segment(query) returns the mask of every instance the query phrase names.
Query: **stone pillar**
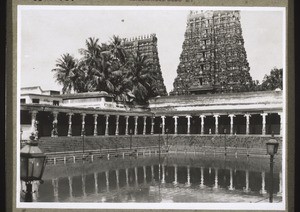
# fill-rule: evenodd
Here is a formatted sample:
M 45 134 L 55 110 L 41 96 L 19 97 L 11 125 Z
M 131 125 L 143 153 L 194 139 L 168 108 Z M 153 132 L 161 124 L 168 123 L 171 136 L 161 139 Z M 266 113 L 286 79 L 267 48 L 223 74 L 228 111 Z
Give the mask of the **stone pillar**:
M 53 114 L 53 118 L 52 127 L 53 125 L 51 133 L 51 137 L 58 137 L 58 128 L 57 130 L 58 124 L 58 118 L 57 120 L 58 116 L 58 112 L 57 111 L 53 111 L 52 114 Z
M 38 111 L 30 111 L 31 115 L 31 132 L 33 132 L 36 136 L 37 132 L 37 125 L 36 121 L 37 122 L 36 118 Z
M 283 114 L 284 113 L 280 112 L 278 114 L 280 117 L 280 135 L 282 135 L 283 123 Z
M 191 116 L 189 115 L 186 116 L 187 120 L 187 134 L 190 134 L 190 120 Z
M 151 135 L 155 134 L 154 133 L 154 118 L 156 117 L 151 117 Z
M 68 135 L 69 137 L 72 136 L 72 119 L 73 113 L 68 113 L 68 117 L 69 115 L 68 120 L 68 125 L 69 123 L 68 128 Z
M 137 135 L 138 133 L 138 116 L 135 116 L 134 119 L 135 119 L 135 123 L 133 124 L 135 124 L 134 131 L 134 135 Z
M 105 130 L 105 136 L 108 136 L 109 134 L 109 115 L 105 115 L 106 120 L 105 121 L 106 125 Z
M 262 117 L 262 135 L 266 135 L 266 116 L 269 114 L 265 113 L 260 114 Z
M 230 135 L 233 135 L 233 124 L 234 126 L 233 118 L 236 117 L 234 114 L 230 114 L 228 115 L 230 118 Z
M 116 115 L 116 124 L 115 135 L 119 135 L 119 115 Z
M 106 180 L 106 187 L 108 193 L 109 191 L 109 171 L 107 171 L 105 172 Z
M 246 117 L 246 135 L 249 135 L 250 133 L 250 119 L 251 115 L 249 114 L 245 114 L 244 117 Z
M 204 184 L 204 169 L 205 168 L 201 167 L 201 175 L 200 186 L 202 189 L 205 185 Z
M 125 135 L 128 135 L 128 128 L 129 124 L 128 119 L 129 121 L 129 116 L 125 116 L 125 125 L 126 123 L 125 128 Z
M 233 183 L 233 171 L 234 170 L 230 169 L 230 181 L 229 190 L 234 190 Z
M 84 113 L 81 114 L 82 118 L 82 125 L 81 136 L 83 136 L 83 132 L 85 132 L 85 118 L 86 114 Z
M 146 122 L 147 116 L 144 116 L 143 119 L 144 123 L 143 121 L 143 135 L 146 135 Z
M 174 180 L 173 184 L 176 185 L 178 184 L 177 175 L 177 170 L 178 172 L 177 167 L 177 166 L 175 163 L 174 168 Z
M 98 192 L 98 173 L 95 172 L 94 175 L 94 179 L 95 193 L 97 196 Z
M 162 181 L 161 181 L 164 185 L 165 181 L 165 166 L 166 165 L 162 164 Z
M 71 200 L 73 198 L 73 194 L 72 183 L 72 177 L 70 176 L 68 177 L 69 187 L 69 194 Z
M 177 135 L 178 129 L 177 128 L 178 124 L 177 119 L 180 117 L 176 116 L 173 116 L 174 120 L 174 134 Z
M 162 122 L 162 129 L 161 134 L 164 135 L 165 133 L 165 120 L 166 116 L 161 116 Z
M 93 135 L 96 136 L 98 135 L 97 124 L 97 122 L 98 114 L 95 114 L 93 115 L 94 119 L 94 131 Z
M 246 170 L 246 177 L 245 175 L 246 180 L 246 184 L 243 190 L 245 190 L 243 191 L 248 193 L 250 191 L 249 186 L 249 170 Z
M 264 170 L 261 174 L 262 179 L 262 183 L 261 187 L 262 187 L 260 191 L 261 194 L 266 194 L 267 193 L 265 189 L 265 174 Z
M 200 115 L 201 121 L 201 133 L 203 136 L 204 132 L 204 120 L 206 116 L 204 115 Z
M 187 166 L 187 184 L 185 185 L 190 186 L 191 185 L 190 180 L 190 166 Z
M 218 118 L 221 116 L 217 114 L 215 116 L 214 114 L 215 120 L 215 134 L 219 134 L 218 125 Z
M 215 178 L 214 189 L 218 189 L 219 185 L 218 187 L 218 170 L 219 169 L 215 168 Z

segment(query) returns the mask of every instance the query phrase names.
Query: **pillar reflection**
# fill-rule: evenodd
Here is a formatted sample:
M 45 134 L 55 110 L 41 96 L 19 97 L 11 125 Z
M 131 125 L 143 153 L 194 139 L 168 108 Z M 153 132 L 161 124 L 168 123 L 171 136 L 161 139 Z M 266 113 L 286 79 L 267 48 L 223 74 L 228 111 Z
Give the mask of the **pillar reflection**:
M 214 187 L 212 188 L 217 189 L 219 188 L 218 181 L 218 169 L 217 168 L 213 169 L 215 170 L 215 176 Z
M 146 166 L 143 166 L 143 170 L 144 182 L 146 185 Z
M 233 171 L 234 170 L 230 169 L 230 181 L 229 190 L 234 190 L 233 181 Z
M 202 167 L 200 168 L 201 174 L 200 186 L 201 188 L 205 187 L 204 182 L 204 168 Z
M 165 166 L 166 165 L 162 164 L 162 182 L 164 185 L 165 181 Z
M 72 180 L 72 176 L 70 176 L 68 177 L 69 189 L 69 196 L 71 200 L 73 197 L 73 190 L 72 186 L 73 182 Z
M 108 193 L 110 189 L 109 188 L 109 171 L 107 171 L 105 172 L 106 180 L 106 189 Z
M 188 187 L 191 186 L 190 179 L 190 166 L 187 166 L 187 183 L 186 184 Z
M 260 193 L 262 194 L 266 194 L 267 193 L 265 189 L 265 174 L 264 170 L 261 174 L 262 179 L 262 183 Z
M 32 184 L 32 192 L 33 190 L 32 196 L 33 202 L 37 202 L 39 195 L 39 190 L 40 182 L 38 181 L 34 181 Z
M 84 175 L 82 175 L 82 189 L 83 197 L 86 197 L 87 196 L 86 191 L 86 176 Z
M 155 181 L 154 176 L 154 167 L 155 166 L 151 165 L 151 181 Z
M 117 189 L 118 191 L 120 187 L 119 186 L 119 170 L 117 170 L 119 169 L 115 170 L 116 178 Z
M 128 172 L 128 168 L 126 168 L 125 171 L 126 185 L 128 187 L 129 187 L 129 183 Z
M 282 196 L 282 172 L 279 172 L 279 192 L 278 190 L 277 196 Z
M 135 178 L 135 184 L 137 188 L 138 185 L 138 172 L 137 167 L 134 168 Z
M 246 182 L 246 184 L 243 190 L 245 191 L 243 192 L 249 192 L 250 191 L 249 186 L 249 170 L 246 170 L 245 176 L 246 180 L 245 178 Z
M 98 173 L 95 172 L 94 175 L 95 191 L 95 194 L 98 194 Z
M 57 202 L 58 202 L 58 178 L 54 178 L 56 179 L 52 179 L 53 193 L 54 197 L 54 201 Z
M 178 184 L 177 177 L 177 166 L 175 163 L 174 168 L 174 180 L 173 184 L 176 185 Z

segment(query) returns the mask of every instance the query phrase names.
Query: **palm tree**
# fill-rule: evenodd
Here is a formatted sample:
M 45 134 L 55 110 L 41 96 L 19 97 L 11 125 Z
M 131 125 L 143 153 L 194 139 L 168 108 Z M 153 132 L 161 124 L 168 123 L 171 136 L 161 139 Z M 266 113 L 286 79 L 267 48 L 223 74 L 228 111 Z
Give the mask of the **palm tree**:
M 71 93 L 71 91 L 78 92 L 83 92 L 85 91 L 84 86 L 84 76 L 83 72 L 79 69 L 78 68 L 78 64 L 77 60 L 74 59 L 74 57 L 67 53 L 62 55 L 61 58 L 56 61 L 57 62 L 56 67 L 58 67 L 52 70 L 52 71 L 56 72 L 55 75 L 56 80 L 59 84 L 63 85 L 62 92 L 65 93 Z
M 123 66 L 126 62 L 126 60 L 127 54 L 125 50 L 123 45 L 122 44 L 122 39 L 117 36 L 113 35 L 113 37 L 111 39 L 109 46 L 110 50 L 114 57 L 118 59 L 121 63 Z
M 99 56 L 98 61 L 96 66 L 89 66 L 89 79 L 87 83 L 89 88 L 89 91 L 105 91 L 109 93 L 113 93 L 114 91 L 114 85 L 111 81 L 114 76 L 114 74 L 119 74 L 114 71 L 114 65 L 112 60 L 112 56 L 110 54 L 102 53 Z
M 152 82 L 154 82 L 154 78 L 151 75 L 150 69 L 151 67 L 151 63 L 149 59 L 148 59 L 146 55 L 142 55 L 139 51 L 134 52 L 130 60 L 130 72 L 128 73 L 127 78 L 131 83 L 131 90 L 134 95 L 136 99 L 136 102 L 141 103 L 146 103 L 147 100 L 149 96 L 149 91 L 153 90 L 152 89 Z
M 88 91 L 106 91 L 110 93 L 114 91 L 114 86 L 110 80 L 110 75 L 112 64 L 112 56 L 107 45 L 103 43 L 101 47 L 98 43 L 99 39 L 91 38 L 86 39 L 86 49 L 80 49 L 80 53 L 84 56 L 81 61 L 82 67 L 85 73 L 86 79 L 85 83 Z
M 91 37 L 86 40 L 86 49 L 80 49 L 79 52 L 85 57 L 83 58 L 86 64 L 86 65 L 91 66 L 96 66 L 99 59 L 100 53 L 101 53 L 101 49 L 98 43 L 99 39 L 91 38 Z

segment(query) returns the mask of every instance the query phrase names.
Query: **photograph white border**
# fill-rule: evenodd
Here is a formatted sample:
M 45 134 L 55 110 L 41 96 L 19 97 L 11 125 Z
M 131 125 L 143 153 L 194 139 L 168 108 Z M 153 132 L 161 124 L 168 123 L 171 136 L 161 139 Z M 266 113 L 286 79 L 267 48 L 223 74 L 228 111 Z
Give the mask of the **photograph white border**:
M 286 142 L 287 114 L 287 85 L 288 71 L 286 62 L 288 61 L 286 49 L 287 44 L 286 9 L 285 7 L 244 7 L 228 6 L 224 7 L 212 6 L 208 7 L 196 6 L 74 6 L 61 6 L 57 5 L 53 6 L 45 5 L 18 5 L 17 10 L 17 100 L 17 141 L 15 141 L 17 145 L 16 158 L 17 162 L 16 171 L 16 179 L 13 181 L 17 182 L 16 191 L 16 208 L 29 208 L 82 209 L 178 209 L 190 209 L 197 210 L 201 209 L 206 210 L 239 210 L 243 209 L 252 210 L 284 210 L 286 207 L 286 179 L 287 175 L 286 166 L 287 161 L 286 154 L 287 140 Z M 65 203 L 60 203 L 56 202 L 46 203 L 37 202 L 29 203 L 20 202 L 20 190 L 21 186 L 20 177 L 20 132 L 20 90 L 21 56 L 21 19 L 22 11 L 26 10 L 133 10 L 131 11 L 140 10 L 211 10 L 232 10 L 255 11 L 281 11 L 283 16 L 283 62 L 283 74 L 284 78 L 283 83 L 283 110 L 282 159 L 282 185 L 283 190 L 281 203 L 199 203 L 75 203 L 71 202 Z

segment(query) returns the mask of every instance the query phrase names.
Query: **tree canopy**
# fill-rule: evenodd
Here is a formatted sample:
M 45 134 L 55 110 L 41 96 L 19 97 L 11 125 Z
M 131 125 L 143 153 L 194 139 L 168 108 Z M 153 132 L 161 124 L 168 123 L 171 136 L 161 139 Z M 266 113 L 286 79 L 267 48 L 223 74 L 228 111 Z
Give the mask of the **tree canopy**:
M 283 88 L 283 68 L 279 69 L 275 67 L 271 70 L 270 75 L 265 75 L 263 81 L 261 85 L 261 89 L 264 90 L 274 90 L 278 88 L 282 90 Z
M 85 48 L 79 49 L 79 53 L 83 56 L 79 59 L 76 59 L 68 53 L 62 55 L 56 62 L 56 67 L 52 70 L 55 74 L 56 81 L 63 86 L 62 91 L 64 93 L 76 93 L 96 91 L 105 91 L 108 93 L 113 95 L 116 101 L 121 102 L 134 102 L 140 104 L 146 104 L 149 98 L 159 95 L 156 86 L 157 74 L 153 68 L 153 65 L 150 58 L 138 51 L 126 51 L 122 43 L 122 39 L 117 36 L 113 36 L 108 44 L 104 43 L 99 44 L 99 39 L 93 38 L 88 38 L 85 42 Z

